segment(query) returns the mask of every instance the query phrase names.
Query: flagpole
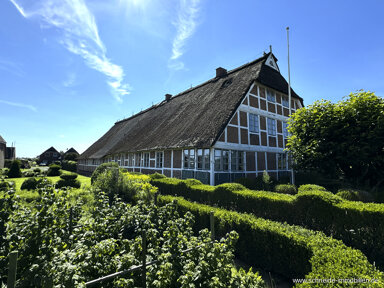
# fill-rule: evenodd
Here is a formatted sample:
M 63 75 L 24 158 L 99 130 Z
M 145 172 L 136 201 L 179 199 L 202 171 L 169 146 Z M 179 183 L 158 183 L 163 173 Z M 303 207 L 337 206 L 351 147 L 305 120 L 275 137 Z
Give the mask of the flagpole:
M 291 98 L 291 89 L 290 70 L 290 63 L 289 44 L 289 27 L 286 27 L 287 33 L 287 42 L 288 60 L 288 91 L 289 109 L 289 116 L 291 116 L 292 109 Z M 293 168 L 291 167 L 291 183 L 294 184 L 295 184 L 295 177 Z M 291 160 L 291 165 L 292 167 L 292 158 Z

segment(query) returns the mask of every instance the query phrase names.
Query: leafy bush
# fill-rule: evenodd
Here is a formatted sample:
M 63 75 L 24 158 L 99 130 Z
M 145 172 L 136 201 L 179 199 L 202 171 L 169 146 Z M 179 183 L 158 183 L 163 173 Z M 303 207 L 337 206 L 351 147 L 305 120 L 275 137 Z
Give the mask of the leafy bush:
M 32 190 L 36 189 L 38 182 L 39 181 L 35 178 L 29 178 L 25 180 L 24 181 L 22 184 L 20 189 L 23 190 Z
M 210 212 L 214 211 L 215 227 L 218 237 L 225 234 L 228 230 L 235 229 L 239 234 L 239 239 L 236 247 L 236 251 L 239 258 L 253 266 L 260 267 L 268 271 L 273 271 L 284 275 L 288 278 L 325 279 L 343 279 L 347 278 L 378 279 L 377 283 L 362 284 L 358 287 L 382 287 L 384 283 L 384 274 L 375 268 L 360 251 L 347 247 L 341 241 L 326 237 L 323 233 L 309 230 L 296 226 L 292 226 L 255 217 L 248 214 L 243 214 L 187 201 L 180 197 L 159 196 L 159 204 L 166 204 L 177 200 L 177 209 L 182 213 L 191 212 L 195 217 L 195 224 L 194 229 L 198 230 L 209 226 Z M 324 287 L 322 283 L 318 284 L 299 284 L 295 287 Z M 350 287 L 349 283 L 338 285 L 338 287 Z
M 280 193 L 293 195 L 297 194 L 297 189 L 295 185 L 291 184 L 280 184 L 275 186 L 275 192 Z
M 55 192 L 52 188 L 47 187 L 39 189 L 41 197 L 36 202 L 36 210 L 25 206 L 13 207 L 13 201 L 6 200 L 7 205 L 1 205 L 0 212 L 1 217 L 0 230 L 0 255 L 8 255 L 8 248 L 12 247 L 19 252 L 17 281 L 18 287 L 42 287 L 52 286 L 57 287 L 85 287 L 85 282 L 96 278 L 127 269 L 141 263 L 143 230 L 146 232 L 147 246 L 147 262 L 156 258 L 159 262 L 152 266 L 147 267 L 147 287 L 170 287 L 262 287 L 263 283 L 257 273 L 247 272 L 241 269 L 237 271 L 234 267 L 234 247 L 238 238 L 236 231 L 229 233 L 219 241 L 211 242 L 210 233 L 205 229 L 195 236 L 192 229 L 193 217 L 190 213 L 181 218 L 173 204 L 160 207 L 145 205 L 130 206 L 115 197 L 112 201 L 103 193 L 95 193 L 97 198 L 88 211 L 84 211 L 80 202 L 76 202 L 69 208 L 69 195 L 64 191 Z M 137 271 L 102 283 L 102 287 L 142 287 L 141 276 Z M 0 282 L 5 280 L 7 257 L 0 257 Z M 180 253 L 188 248 L 195 248 L 191 253 Z M 7 235 L 6 241 L 1 242 L 3 235 Z M 11 221 L 6 230 L 4 224 Z
M 47 172 L 47 176 L 60 176 L 61 174 L 61 170 L 60 172 L 61 166 L 56 164 L 51 164 L 49 167 L 49 168 Z
M 323 187 L 318 185 L 310 184 L 307 184 L 299 186 L 298 191 L 299 193 L 307 191 L 328 191 Z
M 61 179 L 57 181 L 55 185 L 55 188 L 61 188 L 65 187 L 80 188 L 81 186 L 81 182 L 79 180 L 71 179 L 63 180 L 65 179 Z
M 98 166 L 92 174 L 91 179 L 91 184 L 93 184 L 96 180 L 97 177 L 106 170 L 112 168 L 119 168 L 118 164 L 115 162 L 107 162 L 109 163 L 104 163 Z
M 148 203 L 153 200 L 154 196 L 158 189 L 149 183 L 150 177 L 146 175 L 142 174 L 141 175 L 125 173 L 121 173 L 118 169 L 108 169 L 99 174 L 93 184 L 93 186 L 107 193 L 110 198 L 117 196 L 128 202 L 136 202 L 139 200 L 143 200 Z
M 35 175 L 35 173 L 34 172 L 30 170 L 25 170 L 27 171 L 23 171 L 22 174 L 23 177 L 34 177 Z
M 0 181 L 0 191 L 7 191 L 10 187 L 9 183 L 6 181 L 2 181 L 4 180 Z
M 359 190 L 349 189 L 345 189 L 343 190 L 339 190 L 337 194 L 336 195 L 346 200 L 353 201 L 369 202 L 373 202 L 373 196 L 368 192 Z
M 0 169 L 0 175 L 2 175 L 7 176 L 9 172 L 9 168 L 2 168 L 4 169 Z
M 64 160 L 62 163 L 62 169 L 65 170 L 72 172 L 76 172 L 77 170 L 77 162 L 69 160 Z
M 166 178 L 166 176 L 162 174 L 155 172 L 157 173 L 151 174 L 148 176 L 152 179 L 159 179 Z
M 39 168 L 34 168 L 33 171 L 34 172 L 38 174 L 42 173 L 41 172 L 41 169 Z
M 73 173 L 69 174 L 64 174 L 60 175 L 60 178 L 64 180 L 73 180 L 77 179 L 78 175 L 79 174 Z
M 12 161 L 9 172 L 8 173 L 8 177 L 11 178 L 18 178 L 22 177 L 22 175 L 20 167 L 20 162 L 19 160 L 16 160 Z

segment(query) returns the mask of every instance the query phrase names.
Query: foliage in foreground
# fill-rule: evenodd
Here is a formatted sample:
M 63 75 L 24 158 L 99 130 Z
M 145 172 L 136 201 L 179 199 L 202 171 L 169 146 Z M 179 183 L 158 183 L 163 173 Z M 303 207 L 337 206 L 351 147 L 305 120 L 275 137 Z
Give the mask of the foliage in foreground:
M 162 207 L 147 205 L 142 202 L 135 206 L 128 205 L 115 196 L 111 202 L 109 197 L 100 191 L 95 192 L 95 202 L 87 211 L 83 210 L 81 200 L 70 207 L 69 194 L 65 191 L 56 191 L 50 186 L 37 189 L 40 196 L 31 206 L 20 205 L 10 189 L 1 200 L 0 221 L 1 236 L 0 243 L 1 255 L 8 255 L 9 251 L 19 250 L 17 282 L 18 287 L 41 287 L 53 282 L 54 287 L 84 287 L 84 282 L 141 264 L 142 246 L 142 233 L 146 230 L 147 246 L 147 262 L 156 259 L 160 260 L 157 264 L 147 268 L 147 287 L 262 287 L 261 279 L 256 273 L 235 270 L 233 264 L 233 251 L 238 235 L 233 231 L 219 241 L 210 244 L 210 233 L 206 230 L 201 231 L 197 237 L 193 235 L 192 227 L 194 220 L 189 212 L 181 219 L 173 204 Z M 140 272 L 136 271 L 121 278 L 117 278 L 112 281 L 104 283 L 103 287 L 142 287 Z M 7 258 L 2 256 L 0 260 L 0 275 L 7 275 L 6 267 Z M 194 247 L 199 247 L 191 253 L 181 253 L 180 251 Z M 178 255 L 174 258 L 170 258 L 174 254 Z

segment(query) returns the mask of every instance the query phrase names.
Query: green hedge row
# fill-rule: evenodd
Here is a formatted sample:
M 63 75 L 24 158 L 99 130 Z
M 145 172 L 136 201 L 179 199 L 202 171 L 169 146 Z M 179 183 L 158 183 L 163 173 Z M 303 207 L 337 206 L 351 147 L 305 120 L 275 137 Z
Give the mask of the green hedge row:
M 349 246 L 362 250 L 370 261 L 375 261 L 379 267 L 384 267 L 384 204 L 378 204 L 347 201 L 327 191 L 314 190 L 312 186 L 307 189 L 299 189 L 299 194 L 295 195 L 282 194 L 264 191 L 258 191 L 248 190 L 239 184 L 231 183 L 214 186 L 204 185 L 195 180 L 182 180 L 171 178 L 154 179 L 150 182 L 159 188 L 161 194 L 182 196 L 190 200 L 241 212 L 253 213 L 255 216 L 302 226 L 309 229 L 321 231 L 328 235 L 341 240 Z
M 191 212 L 195 217 L 194 229 L 199 230 L 209 227 L 209 215 L 212 210 L 214 214 L 216 235 L 220 237 L 232 230 L 239 232 L 239 239 L 236 245 L 236 252 L 239 258 L 256 267 L 261 267 L 266 270 L 276 272 L 292 279 L 302 278 L 311 279 L 354 279 L 377 279 L 378 283 L 364 283 L 357 287 L 384 287 L 384 274 L 375 268 L 361 251 L 348 247 L 338 240 L 326 236 L 321 232 L 316 232 L 297 226 L 293 226 L 255 217 L 249 214 L 243 214 L 197 203 L 190 202 L 181 197 L 165 196 L 158 196 L 159 205 L 177 201 L 177 209 L 182 213 Z M 296 287 L 355 287 L 350 284 L 341 284 L 308 283 L 304 284 L 297 284 Z

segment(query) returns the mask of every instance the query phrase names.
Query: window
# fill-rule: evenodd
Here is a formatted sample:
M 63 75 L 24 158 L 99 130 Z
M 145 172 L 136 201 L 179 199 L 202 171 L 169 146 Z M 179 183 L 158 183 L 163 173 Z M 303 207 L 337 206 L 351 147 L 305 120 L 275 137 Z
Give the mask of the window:
M 271 136 L 276 136 L 276 120 L 274 119 L 267 118 L 267 122 L 268 134 Z
M 286 136 L 286 139 L 289 135 L 287 128 L 288 127 L 288 123 L 284 122 L 283 123 L 283 134 L 285 138 Z
M 285 107 L 289 108 L 289 100 L 287 96 L 283 96 L 282 99 L 282 105 Z
M 228 169 L 229 163 L 228 165 L 229 157 L 229 152 L 230 151 L 226 150 L 215 149 L 214 155 L 215 161 L 215 171 L 228 171 Z
M 163 152 L 156 152 L 156 168 L 162 168 L 163 166 Z
M 198 149 L 197 152 L 197 169 L 200 170 L 209 170 L 210 168 L 210 154 L 209 149 Z
M 195 167 L 195 150 L 193 149 L 187 149 L 185 150 L 184 151 L 184 169 L 194 169 Z
M 240 151 L 231 151 L 231 170 L 234 171 L 243 171 L 244 169 L 244 152 Z
M 55 151 L 53 154 L 53 157 L 57 157 L 58 155 Z
M 255 114 L 251 114 L 250 112 L 249 117 L 249 131 L 255 133 L 259 133 L 259 116 Z
M 130 153 L 128 155 L 128 165 L 126 166 L 131 166 L 129 167 L 135 166 L 134 163 L 134 154 Z
M 274 103 L 276 102 L 275 93 L 269 90 L 267 90 L 267 100 Z
M 150 154 L 149 152 L 145 152 L 144 154 L 143 152 L 143 167 L 149 167 L 149 162 Z
M 278 155 L 277 153 L 278 161 L 278 170 L 287 170 L 287 154 L 279 153 Z

